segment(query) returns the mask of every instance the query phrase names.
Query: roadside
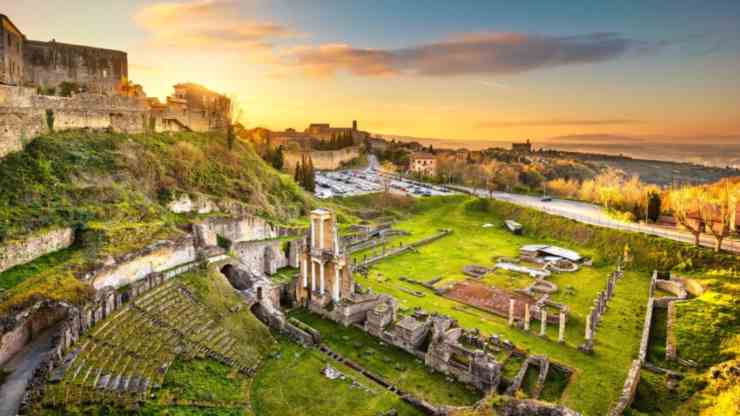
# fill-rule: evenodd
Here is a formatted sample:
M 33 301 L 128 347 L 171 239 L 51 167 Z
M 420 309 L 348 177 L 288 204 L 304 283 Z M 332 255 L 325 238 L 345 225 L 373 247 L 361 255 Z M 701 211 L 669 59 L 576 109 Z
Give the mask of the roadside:
M 550 214 L 564 217 L 588 224 L 604 227 L 653 235 L 690 244 L 694 244 L 694 237 L 688 232 L 676 229 L 644 223 L 634 223 L 621 221 L 609 216 L 600 206 L 583 202 L 553 198 L 545 202 L 539 197 L 501 192 L 484 190 L 467 187 L 457 186 L 450 188 L 482 197 L 489 197 L 542 211 Z M 740 253 L 740 240 L 727 238 L 723 242 L 722 248 L 728 252 Z M 703 247 L 714 248 L 716 240 L 710 235 L 702 234 L 700 243 Z

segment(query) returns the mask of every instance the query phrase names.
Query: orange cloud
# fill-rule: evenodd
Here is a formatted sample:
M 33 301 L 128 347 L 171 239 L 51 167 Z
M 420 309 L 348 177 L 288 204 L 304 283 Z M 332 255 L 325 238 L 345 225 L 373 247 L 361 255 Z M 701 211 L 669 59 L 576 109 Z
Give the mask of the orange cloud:
M 274 40 L 278 38 L 294 36 L 296 32 L 285 26 L 270 22 L 260 22 L 249 20 L 241 16 L 236 2 L 232 0 L 196 0 L 185 3 L 159 3 L 142 8 L 134 17 L 135 22 L 150 33 L 154 44 L 160 46 L 182 48 L 199 48 L 206 47 L 218 49 L 235 49 L 245 51 L 270 49 Z

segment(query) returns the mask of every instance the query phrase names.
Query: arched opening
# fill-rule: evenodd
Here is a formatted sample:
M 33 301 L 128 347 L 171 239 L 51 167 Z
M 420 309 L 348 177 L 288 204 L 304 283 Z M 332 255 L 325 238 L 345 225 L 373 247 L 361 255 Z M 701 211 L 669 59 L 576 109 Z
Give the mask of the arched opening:
M 221 268 L 220 271 L 223 274 L 227 277 L 228 277 L 233 273 L 234 267 L 234 266 L 230 264 L 227 264 Z
M 258 301 L 262 301 L 263 297 L 263 289 L 260 285 L 260 287 L 257 287 L 257 299 Z

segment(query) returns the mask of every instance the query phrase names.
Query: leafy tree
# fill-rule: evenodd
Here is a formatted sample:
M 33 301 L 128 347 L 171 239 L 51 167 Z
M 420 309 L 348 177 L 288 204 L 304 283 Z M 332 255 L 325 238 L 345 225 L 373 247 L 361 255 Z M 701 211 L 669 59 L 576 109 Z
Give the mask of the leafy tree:
M 694 241 L 696 246 L 700 246 L 700 237 L 704 227 L 702 222 L 692 218 L 692 210 L 696 209 L 699 213 L 705 205 L 698 202 L 700 198 L 700 193 L 697 188 L 684 187 L 671 191 L 670 196 L 672 211 L 676 222 L 682 226 L 694 236 Z

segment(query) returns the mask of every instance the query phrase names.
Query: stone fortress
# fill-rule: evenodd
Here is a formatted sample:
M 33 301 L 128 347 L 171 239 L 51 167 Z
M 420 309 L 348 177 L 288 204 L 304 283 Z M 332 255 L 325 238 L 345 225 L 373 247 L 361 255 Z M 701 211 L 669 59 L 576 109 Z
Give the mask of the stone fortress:
M 51 130 L 84 129 L 103 129 L 127 133 L 201 131 L 224 130 L 228 126 L 231 103 L 228 98 L 194 83 L 182 83 L 174 86 L 174 92 L 163 104 L 156 98 L 147 97 L 140 86 L 128 83 L 128 61 L 126 52 L 62 43 L 56 41 L 42 42 L 29 40 L 6 15 L 0 15 L 0 157 L 20 149 L 35 136 Z M 76 89 L 62 97 L 62 85 L 72 86 Z

